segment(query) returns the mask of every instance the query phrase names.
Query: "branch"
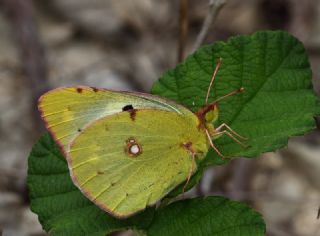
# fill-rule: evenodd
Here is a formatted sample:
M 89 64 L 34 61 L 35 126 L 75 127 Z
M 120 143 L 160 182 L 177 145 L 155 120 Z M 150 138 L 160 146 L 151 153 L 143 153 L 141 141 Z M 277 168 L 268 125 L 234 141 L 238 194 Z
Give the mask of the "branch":
M 13 31 L 16 37 L 20 53 L 21 58 L 21 64 L 23 68 L 25 74 L 28 78 L 33 86 L 37 89 L 42 86 L 42 84 L 47 77 L 47 70 L 46 59 L 44 49 L 39 39 L 37 30 L 36 25 L 34 21 L 34 13 L 33 4 L 31 0 L 2 0 L 9 19 L 10 19 L 13 29 Z
M 183 60 L 187 34 L 188 32 L 188 0 L 180 0 L 179 3 L 179 34 L 178 49 L 178 53 L 177 58 L 178 62 L 181 62 Z
M 213 23 L 222 7 L 225 5 L 226 1 L 227 0 L 210 0 L 209 5 L 209 10 L 207 15 L 202 26 L 202 28 L 198 35 L 193 47 L 193 52 L 202 45 L 202 44 L 206 38 L 211 25 Z

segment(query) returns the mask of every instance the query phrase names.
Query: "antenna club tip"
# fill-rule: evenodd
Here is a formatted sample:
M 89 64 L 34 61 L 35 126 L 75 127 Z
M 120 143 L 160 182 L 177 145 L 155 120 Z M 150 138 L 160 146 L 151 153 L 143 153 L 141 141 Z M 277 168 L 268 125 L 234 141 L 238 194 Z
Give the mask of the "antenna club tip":
M 239 92 L 243 92 L 245 89 L 246 88 L 242 87 L 239 89 Z

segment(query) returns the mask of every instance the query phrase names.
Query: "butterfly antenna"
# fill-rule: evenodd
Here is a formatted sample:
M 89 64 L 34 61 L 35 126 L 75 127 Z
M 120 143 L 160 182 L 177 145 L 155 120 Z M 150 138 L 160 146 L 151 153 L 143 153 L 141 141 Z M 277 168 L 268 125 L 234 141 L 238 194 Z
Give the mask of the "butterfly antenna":
M 220 67 L 222 62 L 222 58 L 220 57 L 218 60 L 217 64 L 215 69 L 211 80 L 209 85 L 206 97 L 205 103 L 207 106 L 208 102 L 209 96 L 211 89 L 213 85 L 213 83 L 216 77 L 216 75 Z
M 212 102 L 211 104 L 217 103 L 217 102 L 222 100 L 228 97 L 233 96 L 240 93 L 244 91 L 244 88 L 242 87 L 229 93 L 221 97 L 220 97 Z

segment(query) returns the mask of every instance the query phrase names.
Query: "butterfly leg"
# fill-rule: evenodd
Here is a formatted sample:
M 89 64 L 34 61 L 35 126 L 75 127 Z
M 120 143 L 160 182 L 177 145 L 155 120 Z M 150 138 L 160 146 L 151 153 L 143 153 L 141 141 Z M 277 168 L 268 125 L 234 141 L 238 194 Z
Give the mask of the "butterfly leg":
M 210 135 L 208 130 L 206 128 L 205 131 L 207 135 L 210 145 L 222 159 L 226 159 L 227 157 L 222 154 L 219 150 L 213 143 Z
M 222 124 L 215 129 L 215 130 L 219 132 L 223 129 L 225 128 L 225 129 L 229 131 L 234 135 L 241 139 L 245 140 L 249 139 L 247 138 L 242 136 L 236 132 L 230 127 L 226 124 L 224 123 Z
M 229 131 L 225 130 L 223 131 L 221 131 L 213 134 L 212 137 L 221 135 L 225 134 L 227 135 L 237 143 L 245 148 L 249 147 L 247 146 L 249 145 L 246 145 L 239 140 L 233 135 Z
M 191 178 L 193 170 L 195 166 L 194 167 L 195 163 L 195 154 L 196 156 L 195 152 L 191 151 L 192 155 L 192 164 L 190 169 L 189 172 L 187 180 L 183 188 L 183 193 L 184 193 L 187 186 Z

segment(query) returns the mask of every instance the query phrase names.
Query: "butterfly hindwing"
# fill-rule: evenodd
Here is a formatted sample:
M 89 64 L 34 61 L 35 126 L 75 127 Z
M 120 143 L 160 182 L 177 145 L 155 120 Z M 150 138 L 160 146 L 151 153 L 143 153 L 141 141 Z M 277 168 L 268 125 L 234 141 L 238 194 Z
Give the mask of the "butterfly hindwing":
M 187 179 L 193 167 L 192 173 L 196 170 L 196 164 L 185 144 L 187 144 L 195 150 L 199 156 L 207 152 L 208 146 L 205 134 L 198 127 L 199 122 L 196 116 L 185 116 L 172 111 L 149 109 L 136 110 L 133 118 L 131 111 L 126 111 L 107 116 L 92 123 L 82 131 L 81 135 L 77 136 L 72 143 L 67 158 L 72 178 L 74 182 L 87 197 L 101 208 L 118 217 L 126 217 L 156 202 L 178 185 Z

